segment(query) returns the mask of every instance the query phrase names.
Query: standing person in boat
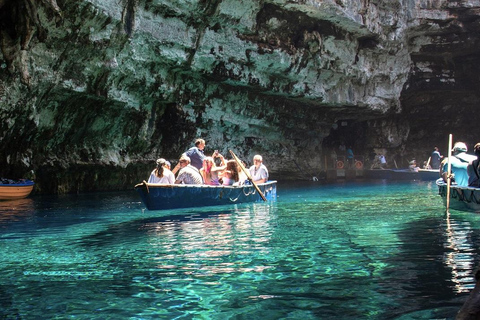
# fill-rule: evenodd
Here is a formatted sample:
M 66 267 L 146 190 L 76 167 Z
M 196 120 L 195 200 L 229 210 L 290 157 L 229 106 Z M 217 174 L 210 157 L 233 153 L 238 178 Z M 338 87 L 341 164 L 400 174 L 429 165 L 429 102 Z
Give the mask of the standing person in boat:
M 382 154 L 379 155 L 380 168 L 382 169 L 386 169 L 387 165 L 387 162 L 385 156 Z
M 264 183 L 268 181 L 269 176 L 268 171 L 266 167 L 263 163 L 263 159 L 261 155 L 255 155 L 253 158 L 254 165 L 249 168 L 250 174 L 252 177 L 253 182 L 258 183 Z
M 441 161 L 441 159 L 444 157 L 440 154 L 439 149 L 437 146 L 434 146 L 434 150 L 431 155 L 431 163 L 432 169 L 439 169 Z
M 198 138 L 195 142 L 195 146 L 186 151 L 186 156 L 188 156 L 191 160 L 191 165 L 198 169 L 199 170 L 201 169 L 203 165 L 203 161 L 205 158 L 204 149 L 206 144 L 204 139 Z
M 222 185 L 232 185 L 235 183 L 239 182 L 239 169 L 236 160 L 230 160 L 228 161 L 227 161 L 225 169 L 220 175 L 222 179 Z
M 474 154 L 476 155 L 477 159 L 473 160 L 472 163 L 467 166 L 467 171 L 469 179 L 468 180 L 468 186 L 478 188 L 480 187 L 480 143 L 477 143 L 474 147 Z
M 180 170 L 177 177 L 175 181 L 175 184 L 203 184 L 203 180 L 197 168 L 196 168 L 190 164 L 190 158 L 183 154 L 179 160 Z
M 465 143 L 461 142 L 456 142 L 452 150 L 452 156 L 450 160 L 451 166 L 451 170 L 453 182 L 460 186 L 468 186 L 468 181 L 469 179 L 467 171 L 467 167 L 469 163 L 476 159 L 476 157 L 467 153 L 467 147 Z M 448 157 L 442 161 L 440 170 L 440 174 L 444 181 L 447 182 L 448 162 Z
M 164 158 L 158 158 L 156 162 L 157 167 L 152 171 L 148 181 L 148 183 L 163 184 L 174 184 L 175 180 L 175 177 L 173 173 L 168 169 L 167 162 Z
M 219 174 L 223 169 L 225 165 L 225 160 L 223 156 L 216 151 L 213 156 L 221 160 L 221 166 L 216 166 L 215 162 L 213 157 L 206 157 L 203 161 L 203 166 L 199 171 L 203 178 L 204 184 L 209 185 L 220 185 L 219 178 Z
M 348 168 L 351 168 L 354 164 L 354 155 L 353 150 L 351 146 L 349 146 L 346 151 L 347 164 Z

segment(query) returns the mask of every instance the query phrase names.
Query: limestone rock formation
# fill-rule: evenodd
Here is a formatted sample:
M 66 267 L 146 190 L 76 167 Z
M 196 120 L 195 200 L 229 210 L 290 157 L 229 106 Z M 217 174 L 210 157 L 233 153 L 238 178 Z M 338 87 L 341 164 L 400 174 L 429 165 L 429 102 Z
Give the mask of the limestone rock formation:
M 414 0 L 169 0 L 0 0 L 0 175 L 14 178 L 29 173 L 37 180 L 39 192 L 74 192 L 131 188 L 133 184 L 148 176 L 156 158 L 163 157 L 174 161 L 200 136 L 207 141 L 207 154 L 217 149 L 226 154 L 229 148 L 249 162 L 255 153 L 262 154 L 273 178 L 307 178 L 323 170 L 329 149 L 343 142 L 352 145 L 357 154 L 367 156 L 374 147 L 388 149 L 390 159 L 426 158 L 436 143 L 446 152 L 447 133 L 474 145 L 478 81 L 480 1 Z

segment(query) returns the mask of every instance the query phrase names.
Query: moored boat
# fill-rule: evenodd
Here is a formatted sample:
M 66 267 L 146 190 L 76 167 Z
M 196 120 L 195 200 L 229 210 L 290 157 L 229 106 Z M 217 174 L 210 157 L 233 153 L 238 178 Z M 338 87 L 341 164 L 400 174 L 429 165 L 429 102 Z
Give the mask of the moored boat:
M 450 195 L 449 208 L 457 210 L 464 211 L 475 212 L 480 213 L 480 188 L 468 187 L 463 186 L 459 186 L 455 184 L 451 184 L 450 189 Z M 436 183 L 439 189 L 439 194 L 442 198 L 445 206 L 447 201 L 447 183 L 442 180 L 444 179 L 438 179 Z
M 439 170 L 429 169 L 419 169 L 418 171 L 414 171 L 407 169 L 372 169 L 370 170 L 365 170 L 364 174 L 365 178 L 372 179 L 379 179 L 402 180 L 412 180 L 429 181 L 434 180 L 439 178 Z
M 262 202 L 263 200 L 261 196 L 253 184 L 249 184 L 238 186 L 222 186 L 171 184 L 152 184 L 144 182 L 135 186 L 135 188 L 140 195 L 143 202 L 148 210 L 157 210 L 207 206 L 222 205 L 257 202 Z M 269 181 L 262 184 L 257 184 L 258 189 L 262 192 L 268 202 L 276 199 L 276 185 L 277 181 Z
M 0 200 L 9 200 L 26 198 L 32 191 L 34 186 L 34 182 L 30 180 L 25 179 L 17 180 L 4 179 L 0 179 Z

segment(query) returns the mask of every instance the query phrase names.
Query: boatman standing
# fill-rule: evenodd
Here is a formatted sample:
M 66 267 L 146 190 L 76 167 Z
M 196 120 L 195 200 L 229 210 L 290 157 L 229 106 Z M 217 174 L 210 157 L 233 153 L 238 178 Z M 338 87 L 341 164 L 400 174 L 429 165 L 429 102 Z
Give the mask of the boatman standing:
M 268 181 L 268 177 L 269 177 L 268 171 L 265 165 L 263 165 L 263 159 L 261 155 L 255 155 L 253 159 L 254 163 L 254 165 L 249 168 L 249 172 L 252 177 L 253 182 L 258 183 L 264 183 Z
M 206 144 L 204 139 L 197 139 L 195 142 L 195 146 L 191 148 L 185 153 L 191 160 L 191 165 L 195 167 L 199 170 L 201 169 L 203 165 L 203 161 L 205 158 L 204 149 Z
M 434 146 L 434 150 L 431 155 L 431 163 L 432 169 L 439 169 L 441 161 L 441 159 L 444 157 L 440 154 L 439 149 L 437 146 Z

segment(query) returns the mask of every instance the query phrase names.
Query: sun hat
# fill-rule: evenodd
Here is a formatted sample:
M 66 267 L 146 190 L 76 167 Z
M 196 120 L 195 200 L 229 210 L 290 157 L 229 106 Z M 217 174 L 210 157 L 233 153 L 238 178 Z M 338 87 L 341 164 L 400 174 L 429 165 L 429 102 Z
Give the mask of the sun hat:
M 453 146 L 452 152 L 467 152 L 467 147 L 465 143 L 461 142 L 457 142 L 456 144 L 455 142 L 454 148 Z

